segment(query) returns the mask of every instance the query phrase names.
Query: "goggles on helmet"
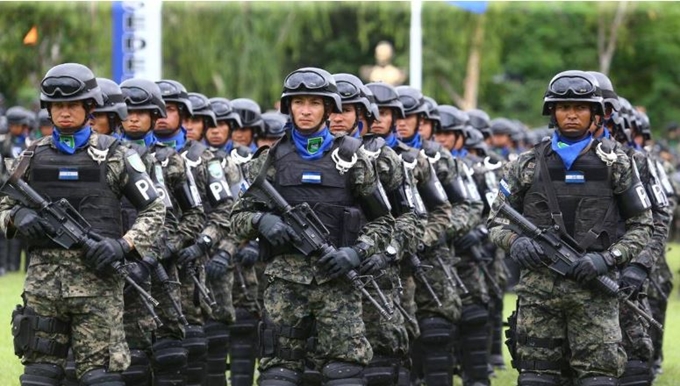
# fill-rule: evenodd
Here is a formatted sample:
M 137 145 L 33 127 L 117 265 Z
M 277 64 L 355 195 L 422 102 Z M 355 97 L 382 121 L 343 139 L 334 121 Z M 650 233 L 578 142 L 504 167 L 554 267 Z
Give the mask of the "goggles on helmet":
M 578 96 L 584 96 L 594 94 L 597 88 L 595 85 L 585 78 L 576 76 L 574 77 L 560 77 L 550 84 L 549 88 L 549 92 L 556 95 L 563 96 L 571 95 Z
M 96 79 L 91 79 L 84 82 L 79 79 L 69 76 L 60 76 L 56 77 L 46 77 L 41 83 L 41 91 L 46 95 L 52 97 L 58 92 L 64 97 L 74 96 L 84 90 L 89 90 L 97 87 Z
M 315 90 L 322 89 L 328 86 L 329 84 L 328 80 L 321 74 L 315 71 L 307 70 L 306 71 L 292 72 L 284 81 L 284 87 L 289 90 L 296 90 L 300 88 L 304 88 L 308 90 Z
M 145 90 L 141 88 L 132 86 L 133 87 L 126 87 L 120 88 L 124 96 L 124 100 L 126 104 L 134 106 L 144 105 L 153 101 L 153 97 L 150 93 Z

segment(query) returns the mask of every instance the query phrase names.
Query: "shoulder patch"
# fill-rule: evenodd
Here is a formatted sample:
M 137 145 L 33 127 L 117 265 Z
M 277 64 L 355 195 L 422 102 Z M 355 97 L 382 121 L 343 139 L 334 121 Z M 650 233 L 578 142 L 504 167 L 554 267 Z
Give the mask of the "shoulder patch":
M 141 159 L 140 155 L 135 151 L 131 151 L 133 152 L 129 152 L 126 158 L 129 165 L 136 171 L 140 173 L 142 173 L 146 172 L 146 170 L 144 164 Z
M 512 194 L 510 190 L 510 188 L 505 179 L 501 179 L 499 186 L 500 191 L 507 197 L 508 197 Z
M 208 163 L 208 170 L 211 176 L 216 179 L 221 179 L 224 177 L 223 170 L 221 164 L 218 160 L 213 160 Z

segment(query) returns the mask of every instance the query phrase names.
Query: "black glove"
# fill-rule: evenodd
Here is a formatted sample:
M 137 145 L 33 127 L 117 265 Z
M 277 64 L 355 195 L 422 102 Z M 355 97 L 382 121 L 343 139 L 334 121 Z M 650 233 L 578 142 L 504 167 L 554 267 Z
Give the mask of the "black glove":
M 459 251 L 465 251 L 478 244 L 485 240 L 488 236 L 488 230 L 484 226 L 480 226 L 475 228 L 470 231 L 465 235 L 456 240 L 454 244 L 455 249 Z
M 48 233 L 54 233 L 54 229 L 50 226 L 48 222 L 41 218 L 34 210 L 20 206 L 11 216 L 13 224 L 20 234 L 27 238 L 35 239 L 43 237 Z
M 126 240 L 122 239 L 104 238 L 106 239 L 96 242 L 86 251 L 85 258 L 89 265 L 99 272 L 103 272 L 111 263 L 118 261 L 122 261 L 125 255 L 130 252 L 131 249 Z
M 158 262 L 151 257 L 146 256 L 139 260 L 135 260 L 128 263 L 126 267 L 128 274 L 136 283 L 141 285 L 143 283 L 148 279 L 152 271 Z
M 353 249 L 349 247 L 342 247 L 321 257 L 319 260 L 319 264 L 321 267 L 332 280 L 345 274 L 354 268 L 358 267 L 361 261 L 357 252 Z
M 172 243 L 168 241 L 166 241 L 163 246 L 162 249 L 160 256 L 160 260 L 163 261 L 169 261 L 176 257 L 180 249 L 180 246 L 174 243 Z
M 543 261 L 544 251 L 538 243 L 528 237 L 520 236 L 512 244 L 510 248 L 510 256 L 521 268 L 535 270 L 543 266 Z
M 572 268 L 572 275 L 579 283 L 587 283 L 599 276 L 608 272 L 609 269 L 605 258 L 601 253 L 595 252 L 589 252 L 575 262 Z
M 182 266 L 186 264 L 195 260 L 206 253 L 212 245 L 212 241 L 209 236 L 203 235 L 199 235 L 199 236 L 194 244 L 179 251 L 177 255 L 178 256 L 177 263 L 178 266 Z
M 207 279 L 212 281 L 220 278 L 225 275 L 230 264 L 231 257 L 229 253 L 223 250 L 217 250 L 217 251 L 206 265 L 205 268 Z
M 647 269 L 643 266 L 635 263 L 631 263 L 623 269 L 619 282 L 619 288 L 635 298 L 641 289 L 644 282 L 648 275 Z
M 391 261 L 388 257 L 381 253 L 375 254 L 370 257 L 362 262 L 360 268 L 360 273 L 363 274 L 377 275 L 380 271 L 388 267 Z
M 274 247 L 282 246 L 292 241 L 297 242 L 299 238 L 292 228 L 283 221 L 281 217 L 268 213 L 264 213 L 260 218 L 255 220 L 254 224 L 257 228 L 261 235 L 265 237 Z
M 250 241 L 237 251 L 235 257 L 235 261 L 239 263 L 242 267 L 246 268 L 250 268 L 257 262 L 259 255 L 259 247 L 257 241 Z

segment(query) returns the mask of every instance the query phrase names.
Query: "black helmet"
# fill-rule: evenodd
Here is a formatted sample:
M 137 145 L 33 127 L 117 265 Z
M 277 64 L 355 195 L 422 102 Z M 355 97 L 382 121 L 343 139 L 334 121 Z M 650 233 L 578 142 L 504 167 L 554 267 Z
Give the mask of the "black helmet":
M 164 102 L 173 102 L 178 104 L 181 111 L 185 112 L 185 116 L 191 116 L 193 113 L 191 103 L 189 100 L 187 90 L 180 82 L 169 79 L 164 79 L 154 82 L 160 87 L 162 98 Z
M 500 135 L 504 134 L 511 135 L 515 132 L 514 123 L 510 120 L 506 118 L 497 118 L 490 121 L 490 130 L 492 135 Z
M 386 83 L 380 82 L 374 82 L 366 84 L 366 85 L 374 95 L 376 105 L 379 107 L 387 107 L 391 108 L 397 112 L 396 118 L 405 118 L 404 106 L 403 105 L 399 98 L 399 94 L 394 87 Z
M 440 116 L 440 126 L 438 132 L 459 132 L 464 134 L 469 123 L 469 117 L 465 112 L 451 105 L 439 105 L 438 108 Z
M 618 111 L 620 107 L 620 104 L 612 83 L 610 79 L 604 74 L 600 72 L 592 71 L 588 71 L 587 73 L 593 76 L 598 81 L 598 86 L 601 90 L 605 105 L 608 103 L 611 105 L 613 110 Z
M 254 101 L 247 98 L 238 98 L 231 101 L 232 108 L 240 117 L 241 123 L 241 127 L 247 128 L 248 127 L 253 127 L 257 130 L 263 130 L 263 123 L 261 115 L 261 107 Z
M 491 134 L 491 121 L 489 115 L 484 111 L 480 109 L 474 109 L 466 111 L 469 117 L 471 126 L 478 130 L 483 134 L 484 138 L 488 138 Z
M 119 85 L 128 111 L 143 110 L 149 110 L 157 117 L 166 118 L 166 106 L 161 94 L 160 88 L 155 82 L 145 79 L 133 78 L 124 81 Z
M 638 123 L 638 127 L 639 133 L 643 136 L 645 140 L 650 140 L 652 135 L 651 128 L 650 120 L 647 114 L 644 112 L 637 110 Z
M 45 108 L 49 102 L 84 101 L 93 100 L 92 106 L 99 106 L 103 104 L 103 100 L 100 88 L 92 71 L 87 67 L 81 64 L 75 63 L 65 63 L 53 67 L 47 72 L 41 82 L 40 87 L 41 93 L 40 95 L 41 107 Z
M 487 154 L 488 148 L 484 139 L 484 136 L 481 131 L 470 125 L 467 125 L 465 129 L 466 131 L 466 135 L 464 145 L 467 148 L 476 150 L 483 156 Z
M 14 106 L 7 109 L 6 113 L 7 125 L 25 125 L 29 127 L 33 126 L 35 118 L 34 114 L 30 111 L 21 106 Z
M 367 116 L 372 113 L 370 111 L 371 107 L 370 102 L 363 91 L 363 83 L 359 78 L 354 75 L 345 73 L 332 74 L 336 83 L 338 91 L 340 95 L 342 104 L 360 104 Z
M 372 122 L 379 119 L 379 108 L 375 101 L 375 97 L 372 91 L 365 85 L 361 86 L 362 93 L 368 102 L 370 107 L 366 114 L 367 116 L 369 127 L 372 123 Z
M 597 79 L 592 75 L 586 72 L 578 70 L 568 70 L 560 73 L 553 77 L 548 86 L 544 96 L 543 111 L 543 116 L 549 116 L 555 103 L 560 102 L 581 101 L 590 102 L 594 107 L 595 114 L 604 115 L 604 104 L 601 91 Z
M 232 129 L 242 126 L 240 117 L 238 113 L 234 111 L 231 101 L 225 98 L 218 97 L 214 97 L 209 99 L 212 110 L 214 113 L 217 121 L 227 121 L 230 125 Z
M 314 95 L 324 97 L 330 104 L 332 112 L 342 113 L 342 101 L 334 78 L 329 72 L 323 69 L 314 67 L 303 67 L 292 72 L 285 78 L 283 90 L 281 97 L 281 112 L 285 114 L 290 114 L 289 105 L 291 97 L 298 95 Z
M 395 88 L 399 96 L 399 99 L 404 107 L 404 111 L 405 115 L 423 114 L 427 114 L 428 109 L 429 105 L 425 103 L 424 97 L 421 91 L 413 87 L 409 86 L 399 86 Z
M 216 127 L 217 123 L 216 116 L 211 107 L 211 104 L 209 100 L 205 95 L 199 93 L 193 92 L 188 93 L 188 97 L 192 107 L 192 117 L 201 117 L 204 121 L 206 130 L 210 127 Z
M 284 136 L 286 128 L 286 124 L 288 123 L 288 116 L 284 114 L 277 112 L 268 112 L 263 114 L 262 115 L 263 125 L 264 129 L 260 132 L 259 136 L 265 138 L 280 138 Z
M 432 98 L 428 96 L 424 96 L 424 101 L 427 107 L 425 114 L 426 118 L 433 121 L 439 122 L 440 120 L 439 112 L 438 107 L 439 106 L 437 102 Z
M 108 113 L 115 114 L 121 121 L 127 119 L 127 106 L 123 98 L 122 92 L 118 84 L 111 80 L 106 78 L 96 78 L 102 92 L 103 102 L 102 106 L 95 108 L 94 113 Z
M 38 113 L 38 117 L 39 125 L 40 127 L 45 126 L 52 126 L 53 124 L 50 118 L 48 111 L 45 109 L 41 109 Z

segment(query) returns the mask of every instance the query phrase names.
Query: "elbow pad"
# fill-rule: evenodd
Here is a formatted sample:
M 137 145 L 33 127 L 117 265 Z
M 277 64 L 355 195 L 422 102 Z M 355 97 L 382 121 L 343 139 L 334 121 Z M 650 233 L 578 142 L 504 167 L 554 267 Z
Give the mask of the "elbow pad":
M 159 195 L 146 171 L 146 169 L 138 153 L 133 150 L 128 150 L 125 155 L 125 169 L 128 176 L 128 181 L 123 190 L 125 196 L 137 210 L 142 210 L 158 198 Z
M 372 221 L 378 218 L 386 215 L 390 213 L 392 209 L 388 198 L 381 183 L 378 179 L 376 186 L 372 193 L 366 196 L 362 196 L 360 200 L 360 205 L 362 210 L 368 221 Z
M 651 208 L 651 203 L 649 198 L 647 195 L 645 188 L 640 181 L 638 176 L 634 172 L 633 176 L 633 180 L 629 188 L 617 196 L 617 201 L 620 213 L 620 214 L 624 220 L 638 215 Z
M 464 202 L 469 200 L 468 191 L 463 180 L 460 176 L 456 176 L 448 182 L 443 185 L 444 190 L 451 204 L 456 204 Z
M 430 178 L 418 187 L 418 190 L 427 210 L 430 211 L 447 203 L 448 199 L 447 195 L 441 183 L 437 177 L 431 165 L 430 166 Z
M 159 196 L 160 196 L 165 206 L 166 210 L 173 210 L 173 205 L 167 188 L 165 184 L 161 165 L 157 163 L 153 167 L 153 171 L 150 177 L 152 180 Z
M 187 167 L 186 177 L 187 178 L 181 186 L 175 188 L 174 195 L 175 193 L 175 198 L 181 210 L 185 211 L 202 206 L 202 201 L 193 176 L 192 168 Z

